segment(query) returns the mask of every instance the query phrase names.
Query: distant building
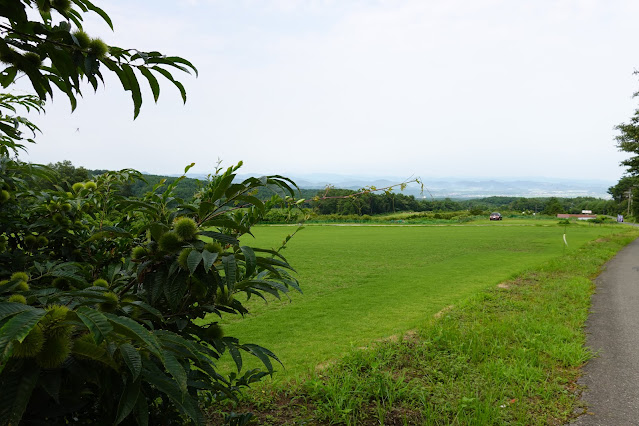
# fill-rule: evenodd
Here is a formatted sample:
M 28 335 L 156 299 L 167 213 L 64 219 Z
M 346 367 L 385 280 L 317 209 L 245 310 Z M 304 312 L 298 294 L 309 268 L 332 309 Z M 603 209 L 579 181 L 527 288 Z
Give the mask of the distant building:
M 582 210 L 582 212 L 580 213 L 585 214 L 592 214 L 592 211 L 590 210 Z

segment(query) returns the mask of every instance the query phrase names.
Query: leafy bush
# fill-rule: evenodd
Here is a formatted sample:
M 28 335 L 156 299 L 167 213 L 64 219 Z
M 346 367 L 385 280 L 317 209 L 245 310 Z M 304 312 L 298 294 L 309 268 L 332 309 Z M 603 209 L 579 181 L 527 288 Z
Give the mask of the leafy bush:
M 0 254 L 0 359 L 0 423 L 92 424 L 98 418 L 113 423 L 136 420 L 138 424 L 204 422 L 198 407 L 198 392 L 208 392 L 211 400 L 230 398 L 241 388 L 271 372 L 275 355 L 266 349 L 224 335 L 218 323 L 198 327 L 193 321 L 211 314 L 246 314 L 246 310 L 235 294 L 262 297 L 300 288 L 290 273 L 292 269 L 279 252 L 242 245 L 238 239 L 268 212 L 272 202 L 263 203 L 250 195 L 256 188 L 267 186 L 281 194 L 293 192 L 290 180 L 277 176 L 233 182 L 238 166 L 214 175 L 194 200 L 187 202 L 172 196 L 177 180 L 159 193 L 157 187 L 142 200 L 117 196 L 117 187 L 138 176 L 136 171 L 109 172 L 72 189 L 39 190 L 21 178 L 32 176 L 34 167 L 3 158 L 0 184 L 12 197 L 0 205 L 3 250 Z M 215 362 L 227 349 L 241 370 L 243 351 L 261 359 L 267 371 L 251 370 L 226 377 L 217 368 Z M 46 176 L 46 168 L 36 168 Z
M 4 23 L 0 29 L 0 57 L 6 66 L 0 74 L 0 83 L 6 88 L 25 75 L 37 96 L 0 94 L 0 390 L 0 425 L 31 424 L 163 424 L 204 423 L 197 399 L 217 400 L 236 397 L 237 391 L 271 372 L 275 355 L 266 349 L 226 336 L 217 322 L 199 325 L 193 321 L 212 315 L 248 313 L 235 294 L 263 297 L 300 289 L 290 266 L 280 252 L 242 245 L 239 240 L 277 204 L 287 203 L 296 185 L 279 175 L 235 181 L 237 166 L 215 172 L 197 194 L 188 202 L 176 196 L 176 186 L 184 177 L 168 184 L 161 180 L 142 198 L 126 198 L 126 188 L 142 175 L 133 170 L 103 173 L 90 181 L 55 179 L 52 168 L 22 163 L 17 156 L 32 139 L 21 132 L 37 133 L 38 127 L 17 113 L 18 108 L 43 111 L 44 102 L 57 87 L 70 101 L 73 109 L 86 81 L 96 90 L 104 70 L 114 73 L 132 97 L 135 116 L 139 115 L 142 99 L 138 75 L 144 76 L 156 101 L 161 91 L 156 75 L 161 75 L 177 87 L 185 101 L 185 89 L 167 68 L 198 72 L 192 64 L 181 57 L 109 46 L 99 39 L 89 37 L 82 28 L 83 13 L 95 12 L 111 27 L 109 15 L 88 0 L 4 2 L 0 10 Z M 235 362 L 239 373 L 222 374 L 215 362 L 227 350 Z M 241 373 L 243 352 L 261 359 L 266 371 L 255 369 Z M 265 203 L 253 195 L 263 188 L 276 193 Z M 242 422 L 249 416 L 230 416 L 229 421 Z

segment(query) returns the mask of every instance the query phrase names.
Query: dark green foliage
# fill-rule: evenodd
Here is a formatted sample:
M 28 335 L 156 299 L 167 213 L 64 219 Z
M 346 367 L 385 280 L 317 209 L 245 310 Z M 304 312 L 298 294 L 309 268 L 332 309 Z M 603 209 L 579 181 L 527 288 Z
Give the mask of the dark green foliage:
M 635 217 L 639 217 L 639 204 L 633 202 L 639 195 L 639 109 L 637 109 L 628 123 L 622 123 L 614 127 L 620 132 L 615 138 L 617 142 L 617 148 L 621 151 L 631 154 L 631 156 L 619 164 L 626 167 L 626 175 L 621 178 L 617 184 L 609 189 L 609 192 L 619 204 L 619 213 L 624 213 L 628 212 Z M 639 96 L 639 93 L 635 93 L 634 96 Z
M 544 209 L 541 213 L 548 215 L 555 215 L 560 213 L 564 213 L 564 210 L 561 204 L 557 198 L 554 197 L 549 200 Z
M 403 194 L 367 194 L 362 197 L 355 197 L 355 191 L 340 189 L 331 189 L 327 191 L 321 191 L 315 195 L 316 200 L 309 203 L 316 213 L 323 215 L 373 215 L 393 213 L 393 197 L 395 212 L 435 212 L 435 213 L 468 211 L 471 216 L 487 214 L 491 211 L 506 211 L 523 212 L 527 214 L 540 213 L 545 210 L 551 201 L 555 205 L 552 209 L 570 213 L 581 213 L 583 209 L 591 210 L 595 213 L 613 215 L 620 212 L 617 203 L 611 200 L 598 199 L 593 197 L 553 198 L 544 197 L 534 198 L 495 196 L 469 200 L 435 199 L 417 199 L 413 196 L 407 196 Z M 555 203 L 559 202 L 559 209 Z
M 299 288 L 288 264 L 278 251 L 241 246 L 238 240 L 274 206 L 284 203 L 284 196 L 294 196 L 293 183 L 277 175 L 234 182 L 237 167 L 217 171 L 186 201 L 176 195 L 176 187 L 185 177 L 155 183 L 141 198 L 127 198 L 127 188 L 142 177 L 134 169 L 102 173 L 89 179 L 85 170 L 64 162 L 49 167 L 21 162 L 17 156 L 38 129 L 31 121 L 17 115 L 17 110 L 42 111 L 44 100 L 53 96 L 54 86 L 66 95 L 74 109 L 84 81 L 96 89 L 105 69 L 114 73 L 133 98 L 134 116 L 139 114 L 142 98 L 138 75 L 145 77 L 156 102 L 159 95 L 158 73 L 177 87 L 185 101 L 185 89 L 167 70 L 196 71 L 192 64 L 179 57 L 109 46 L 82 31 L 83 13 L 94 12 L 111 26 L 109 15 L 87 0 L 0 0 L 0 59 L 6 66 L 0 73 L 0 83 L 5 89 L 24 75 L 38 96 L 0 95 L 0 390 L 0 425 L 33 424 L 204 424 L 198 398 L 214 401 L 236 397 L 238 391 L 272 372 L 273 353 L 256 345 L 243 343 L 215 328 L 197 326 L 194 320 L 213 314 L 247 314 L 247 310 L 234 295 L 239 292 L 254 296 L 275 295 Z M 228 374 L 218 370 L 216 361 L 228 349 L 240 371 Z M 266 369 L 241 372 L 242 353 L 253 355 L 263 362 Z M 252 196 L 264 186 L 278 195 L 265 202 Z M 181 269 L 176 261 L 183 245 L 191 249 Z M 171 231 L 178 216 L 190 222 L 186 229 Z M 213 252 L 205 250 L 210 238 L 218 244 Z
M 143 424 L 203 422 L 198 406 L 199 393 L 206 392 L 213 401 L 233 397 L 238 390 L 272 371 L 273 353 L 259 346 L 241 343 L 233 337 L 224 336 L 219 326 L 200 327 L 192 321 L 210 314 L 244 314 L 248 312 L 234 295 L 239 292 L 260 297 L 299 288 L 289 273 L 292 269 L 278 252 L 241 246 L 238 239 L 282 199 L 264 203 L 247 195 L 263 184 L 275 185 L 292 195 L 291 183 L 280 177 L 252 178 L 233 184 L 236 166 L 213 176 L 190 203 L 175 197 L 172 192 L 176 184 L 152 190 L 142 200 L 118 196 L 116 188 L 136 174 L 130 171 L 98 175 L 96 190 L 81 189 L 77 194 L 37 187 L 37 178 L 30 186 L 18 179 L 29 166 L 6 159 L 3 179 L 18 196 L 0 207 L 0 222 L 8 225 L 2 232 L 12 250 L 0 254 L 0 341 L 0 385 L 4 390 L 16 386 L 26 391 L 5 396 L 0 424 L 14 423 L 18 419 L 29 422 L 89 424 L 97 418 L 112 423 L 122 420 Z M 240 368 L 242 351 L 260 358 L 267 370 L 227 374 L 217 369 L 215 362 L 228 349 Z M 24 244 L 25 237 L 46 232 L 54 250 L 33 249 Z M 182 241 L 171 229 L 188 222 L 189 241 Z M 74 206 L 69 212 L 48 208 L 61 203 Z M 62 214 L 66 221 L 60 225 L 53 216 Z M 173 235 L 175 245 L 166 243 L 167 235 Z M 203 241 L 199 236 L 213 238 L 214 242 Z M 131 253 L 142 250 L 133 260 Z
M 5 0 L 0 3 L 0 15 L 5 19 L 0 31 L 0 61 L 7 65 L 0 75 L 0 83 L 5 89 L 13 83 L 18 75 L 25 75 L 41 100 L 52 97 L 55 86 L 69 98 L 72 108 L 76 107 L 76 97 L 82 94 L 83 81 L 89 82 L 95 90 L 103 79 L 102 73 L 105 68 L 117 75 L 125 91 L 131 92 L 134 108 L 134 116 L 138 116 L 142 102 L 141 91 L 135 69 L 147 80 L 156 102 L 159 95 L 159 84 L 154 74 L 160 74 L 176 86 L 186 101 L 186 95 L 183 85 L 175 80 L 167 68 L 172 68 L 186 72 L 198 70 L 188 61 L 179 57 L 162 55 L 158 52 L 142 52 L 135 49 L 124 49 L 114 46 L 109 46 L 99 39 L 90 37 L 82 30 L 83 14 L 89 12 L 96 13 L 113 29 L 112 22 L 107 14 L 88 0 L 56 0 L 53 4 L 48 0 L 33 0 L 13 1 Z M 34 102 L 32 107 L 38 109 L 38 104 Z M 9 149 L 17 148 L 9 145 Z

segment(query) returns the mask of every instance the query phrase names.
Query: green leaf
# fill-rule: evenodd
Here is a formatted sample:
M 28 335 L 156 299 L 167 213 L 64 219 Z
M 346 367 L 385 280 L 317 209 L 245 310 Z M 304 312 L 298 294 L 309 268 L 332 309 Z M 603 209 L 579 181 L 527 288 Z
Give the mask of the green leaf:
M 242 370 L 242 359 L 241 354 L 238 349 L 236 345 L 236 339 L 228 337 L 224 337 L 223 340 L 228 350 L 236 365 L 238 372 Z
M 140 89 L 139 84 L 137 78 L 134 73 L 132 68 L 127 64 L 121 64 L 122 70 L 128 81 L 128 85 L 132 94 L 132 98 L 134 105 L 134 120 L 139 115 L 141 104 L 142 106 L 142 98 Z
M 145 395 L 141 391 L 138 396 L 138 399 L 136 403 L 134 414 L 137 422 L 139 426 L 148 426 L 149 422 L 149 410 Z
M 102 363 L 116 371 L 119 370 L 118 366 L 107 351 L 104 345 L 96 345 L 93 340 L 81 339 L 75 339 L 72 351 L 74 354 Z
M 186 282 L 186 278 L 185 274 L 179 274 L 179 275 L 165 283 L 164 289 L 164 293 L 167 300 L 172 308 L 176 308 L 182 300 L 187 290 Z
M 169 229 L 170 228 L 165 225 L 160 223 L 154 223 L 150 225 L 150 228 L 151 234 L 154 240 L 158 241 L 164 233 L 166 233 Z
M 154 66 L 150 69 L 152 69 L 156 71 L 161 74 L 175 85 L 178 89 L 179 90 L 184 103 L 186 102 L 186 92 L 183 85 L 172 77 L 172 75 L 166 70 L 158 66 Z
M 170 56 L 163 58 L 167 61 L 171 61 L 169 62 L 184 64 L 194 70 L 196 76 L 198 76 L 198 72 L 196 68 L 192 63 L 185 59 L 180 57 L 174 56 Z
M 247 349 L 250 353 L 257 357 L 266 367 L 270 374 L 272 374 L 274 370 L 273 369 L 272 364 L 269 358 L 271 358 L 275 360 L 283 366 L 279 359 L 270 351 L 260 346 L 252 344 L 244 344 L 243 347 Z
M 107 318 L 99 311 L 86 307 L 81 307 L 77 309 L 76 314 L 87 327 L 91 331 L 95 344 L 99 345 L 104 339 L 113 329 Z
M 9 398 L 13 397 L 13 400 L 10 405 L 9 415 L 8 419 L 2 418 L 3 424 L 12 425 L 18 425 L 31 398 L 31 396 L 36 385 L 40 374 L 40 370 L 41 369 L 34 365 L 29 368 L 24 368 L 21 373 L 21 376 L 16 384 L 15 388 L 4 386 L 7 384 L 3 379 L 3 391 Z M 7 424 L 3 422 L 7 420 Z
M 60 392 L 62 381 L 62 374 L 61 369 L 56 369 L 52 370 L 45 370 L 41 375 L 39 381 L 39 386 L 43 388 L 46 392 L 48 394 L 52 397 L 55 402 L 59 404 L 59 400 Z
M 222 257 L 222 262 L 224 267 L 226 283 L 230 293 L 233 289 L 236 281 L 237 265 L 235 259 L 235 257 L 231 255 L 232 256 L 226 256 Z
M 130 302 L 130 304 L 136 306 L 154 316 L 159 320 L 162 321 L 163 317 L 160 311 L 159 310 L 144 302 L 140 301 L 133 301 L 135 302 Z
M 0 329 L 0 362 L 7 358 L 5 352 L 9 344 L 14 340 L 22 342 L 32 329 L 47 312 L 41 309 L 34 309 L 19 313 L 7 321 Z
M 180 389 L 181 393 L 187 393 L 187 376 L 185 371 L 182 365 L 178 361 L 173 354 L 166 350 L 162 350 L 162 358 L 163 364 L 169 374 L 174 378 Z
M 206 236 L 221 242 L 231 244 L 231 245 L 235 245 L 239 244 L 239 242 L 235 237 L 217 232 L 209 231 L 200 231 L 199 234 L 202 235 Z
M 229 187 L 232 183 L 235 176 L 234 174 L 229 174 L 223 177 L 217 184 L 213 195 L 211 200 L 215 201 L 221 198 L 226 192 Z
M 133 238 L 131 234 L 122 228 L 109 226 L 105 226 L 100 230 L 92 235 L 87 241 L 88 242 L 94 241 L 100 239 L 110 239 L 118 237 L 122 237 Z
M 160 93 L 160 87 L 157 80 L 153 74 L 144 66 L 137 67 L 141 73 L 147 80 L 151 89 L 153 94 L 154 100 L 157 103 Z
M 246 246 L 239 247 L 240 248 L 245 258 L 245 265 L 246 269 L 245 276 L 250 277 L 255 272 L 256 264 L 257 266 L 256 257 L 254 251 L 250 247 Z
M 179 409 L 190 417 L 196 425 L 203 425 L 204 421 L 201 413 L 197 405 L 188 393 L 182 393 L 174 380 L 172 380 L 162 372 L 152 363 L 145 364 L 148 368 L 144 369 L 142 374 L 146 381 L 168 396 Z
M 17 303 L 8 302 L 6 303 L 0 303 L 0 321 L 4 320 L 4 319 L 17 314 L 21 312 L 33 310 L 36 309 L 28 305 Z
M 200 263 L 202 261 L 203 257 L 202 253 L 196 250 L 192 250 L 189 254 L 187 260 L 187 265 L 192 276 L 197 267 Z
M 242 195 L 237 197 L 237 200 L 247 202 L 255 206 L 260 210 L 264 210 L 264 205 L 262 201 L 257 198 L 253 196 L 246 195 Z
M 105 314 L 114 327 L 114 331 L 137 340 L 144 344 L 146 349 L 158 356 L 160 356 L 160 348 L 156 338 L 152 333 L 136 321 L 127 317 L 122 317 L 109 313 Z
M 140 383 L 139 379 L 134 381 L 128 381 L 122 394 L 119 401 L 117 415 L 116 419 L 114 423 L 116 425 L 122 422 L 131 412 L 135 406 L 139 397 L 140 391 Z
M 132 379 L 137 380 L 142 368 L 142 361 L 141 356 L 139 352 L 134 346 L 129 343 L 125 343 L 119 346 L 122 357 L 125 362 L 130 370 L 132 374 Z
M 88 9 L 96 13 L 108 24 L 111 29 L 112 31 L 113 29 L 113 25 L 109 16 L 100 8 L 92 4 L 90 1 L 86 0 L 81 0 L 81 4 L 82 2 L 87 8 Z
M 207 250 L 203 250 L 201 254 L 202 254 L 203 264 L 205 271 L 208 272 L 218 257 L 218 253 L 212 253 Z

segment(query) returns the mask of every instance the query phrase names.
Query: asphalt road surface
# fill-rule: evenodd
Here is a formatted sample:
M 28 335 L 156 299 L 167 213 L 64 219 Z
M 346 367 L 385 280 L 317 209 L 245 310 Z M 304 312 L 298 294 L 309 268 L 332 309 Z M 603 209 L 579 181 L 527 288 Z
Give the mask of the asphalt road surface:
M 603 425 L 608 426 L 639 425 L 639 238 L 618 253 L 607 265 L 605 269 L 596 280 L 596 293 L 593 297 L 591 311 L 586 325 L 587 345 L 598 355 L 587 363 L 583 370 L 584 375 L 578 383 L 587 387 L 581 398 L 588 404 L 587 413 L 576 419 L 571 425 Z

